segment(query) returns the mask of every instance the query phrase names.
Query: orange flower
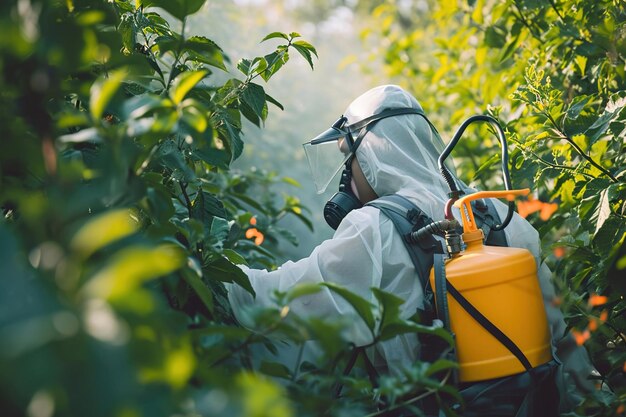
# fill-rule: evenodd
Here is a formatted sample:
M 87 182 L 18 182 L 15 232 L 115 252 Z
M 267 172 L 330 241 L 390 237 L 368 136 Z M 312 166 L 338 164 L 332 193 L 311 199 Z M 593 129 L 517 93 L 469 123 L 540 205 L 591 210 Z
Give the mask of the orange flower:
M 620 404 L 616 410 L 616 414 L 618 414 L 619 415 L 624 413 L 625 410 L 626 412 L 626 406 L 625 408 L 624 404 Z
M 553 253 L 556 258 L 561 258 L 566 255 L 566 251 L 564 247 L 556 247 L 553 249 Z
M 539 215 L 542 220 L 547 221 L 558 208 L 558 204 L 554 203 L 546 203 L 535 199 L 531 194 L 526 201 L 519 201 L 517 205 L 518 212 L 521 217 L 525 218 L 529 215 L 535 212 L 540 211 Z
M 601 296 L 596 294 L 592 294 L 589 298 L 588 303 L 588 305 L 592 307 L 599 306 L 605 304 L 608 300 L 609 299 L 605 296 Z
M 246 238 L 250 239 L 254 238 L 254 242 L 258 247 L 262 244 L 264 240 L 264 236 L 260 231 L 255 228 L 251 228 L 247 230 L 245 234 Z
M 579 346 L 583 345 L 590 337 L 590 331 L 586 330 L 583 332 L 578 331 L 572 328 L 571 332 L 576 342 Z
M 603 324 L 608 318 L 608 312 L 607 310 L 603 310 L 600 315 L 599 319 Z
M 518 201 L 517 206 L 518 212 L 521 217 L 525 218 L 529 215 L 541 209 L 542 202 L 538 200 L 535 200 L 532 195 L 525 201 Z
M 545 221 L 547 221 L 558 208 L 558 204 L 554 203 L 542 203 L 542 206 L 540 210 L 540 218 Z
M 592 332 L 593 332 L 597 330 L 598 326 L 598 319 L 594 318 L 592 318 L 589 320 L 588 329 Z
M 257 223 L 257 219 L 255 217 L 251 217 L 249 222 L 250 222 L 251 225 L 255 226 Z

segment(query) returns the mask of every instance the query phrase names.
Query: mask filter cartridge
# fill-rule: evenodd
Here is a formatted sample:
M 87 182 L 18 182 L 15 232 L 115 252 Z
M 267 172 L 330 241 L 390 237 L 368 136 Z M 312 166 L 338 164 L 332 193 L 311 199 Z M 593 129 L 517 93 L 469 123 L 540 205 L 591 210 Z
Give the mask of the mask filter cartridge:
M 336 230 L 343 219 L 351 210 L 361 208 L 363 205 L 353 192 L 350 185 L 352 175 L 350 167 L 350 161 L 348 161 L 344 170 L 341 175 L 341 179 L 338 192 L 333 195 L 330 200 L 327 201 L 324 208 L 324 217 L 327 223 L 332 229 Z

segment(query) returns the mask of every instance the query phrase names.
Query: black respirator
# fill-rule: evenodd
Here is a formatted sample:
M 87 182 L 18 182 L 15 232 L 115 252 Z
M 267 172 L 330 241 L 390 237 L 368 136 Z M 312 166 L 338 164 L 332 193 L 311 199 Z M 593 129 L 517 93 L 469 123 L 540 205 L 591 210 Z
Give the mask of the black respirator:
M 346 161 L 344 170 L 342 171 L 339 186 L 339 191 L 334 194 L 326 203 L 324 209 L 324 217 L 327 223 L 335 231 L 343 219 L 351 210 L 361 208 L 363 204 L 354 193 L 351 186 L 352 174 L 351 163 L 354 157 L 353 155 Z
M 357 149 L 367 132 L 371 130 L 375 123 L 384 118 L 400 115 L 409 114 L 418 114 L 425 117 L 421 110 L 413 108 L 398 108 L 385 110 L 379 113 L 347 126 L 344 124 L 348 121 L 344 116 L 334 123 L 331 129 L 336 132 L 342 132 L 345 143 L 349 149 L 350 156 L 345 162 L 345 166 L 340 178 L 339 189 L 326 203 L 324 209 L 324 217 L 329 226 L 336 230 L 343 219 L 351 210 L 360 208 L 364 205 L 354 193 L 351 186 L 352 178 L 352 173 L 351 164 Z M 352 135 L 353 132 L 359 134 L 355 140 Z

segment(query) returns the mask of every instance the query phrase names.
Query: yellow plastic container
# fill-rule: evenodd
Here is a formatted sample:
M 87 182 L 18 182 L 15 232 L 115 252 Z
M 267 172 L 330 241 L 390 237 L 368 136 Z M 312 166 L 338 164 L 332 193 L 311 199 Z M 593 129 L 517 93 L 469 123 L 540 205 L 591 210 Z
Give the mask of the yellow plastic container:
M 465 250 L 446 262 L 446 277 L 460 293 L 519 347 L 534 368 L 552 359 L 549 330 L 534 258 L 528 250 L 516 248 L 487 246 L 483 244 L 483 233 L 476 226 L 470 204 L 471 200 L 482 198 L 513 198 L 513 195 L 528 194 L 527 190 L 480 192 L 463 197 L 454 204 L 461 208 L 464 229 L 463 240 L 467 246 Z M 477 322 L 448 294 L 448 300 L 451 328 L 456 336 L 457 354 L 460 367 L 459 378 L 461 382 L 471 382 L 507 376 L 522 372 L 526 369 L 513 354 Z M 431 287 L 435 288 L 433 271 L 430 272 Z

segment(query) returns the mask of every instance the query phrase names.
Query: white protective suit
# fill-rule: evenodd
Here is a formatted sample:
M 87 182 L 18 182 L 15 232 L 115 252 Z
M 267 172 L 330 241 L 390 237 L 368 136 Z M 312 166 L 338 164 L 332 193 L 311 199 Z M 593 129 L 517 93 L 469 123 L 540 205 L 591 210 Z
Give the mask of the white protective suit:
M 246 305 L 272 305 L 271 295 L 274 290 L 285 291 L 299 283 L 314 283 L 333 282 L 344 287 L 375 304 L 370 288 L 376 287 L 406 300 L 401 307 L 402 318 L 410 318 L 423 303 L 423 292 L 406 249 L 392 222 L 375 208 L 367 206 L 350 212 L 343 220 L 332 238 L 321 243 L 308 257 L 296 262 L 288 262 L 276 271 L 245 269 L 256 292 L 256 299 L 240 287 L 231 286 L 228 298 L 238 319 L 246 326 Z M 390 117 L 378 121 L 366 135 L 356 152 L 358 162 L 367 180 L 378 196 L 400 194 L 413 202 L 435 221 L 443 219 L 449 188 L 439 173 L 436 160 L 445 146 L 421 115 L 410 114 Z M 540 267 L 539 274 L 555 348 L 567 330 L 561 312 L 551 304 L 555 295 L 550 280 L 550 270 L 541 262 L 538 232 L 516 213 L 505 231 L 510 246 L 529 249 Z M 348 125 L 387 109 L 408 107 L 422 110 L 416 99 L 398 86 L 386 85 L 371 89 L 353 101 L 344 113 Z M 375 352 L 368 353 L 378 371 L 395 373 L 418 359 L 419 349 L 416 335 L 405 335 L 376 345 Z M 336 317 L 354 314 L 353 309 L 338 295 L 325 288 L 322 292 L 295 300 L 290 306 L 292 312 L 302 316 Z M 353 341 L 357 346 L 371 342 L 371 335 L 362 320 L 354 319 Z M 576 357 L 576 375 L 588 375 L 591 368 L 585 352 L 569 344 Z M 508 206 L 500 201 L 493 201 L 502 220 L 506 216 Z

